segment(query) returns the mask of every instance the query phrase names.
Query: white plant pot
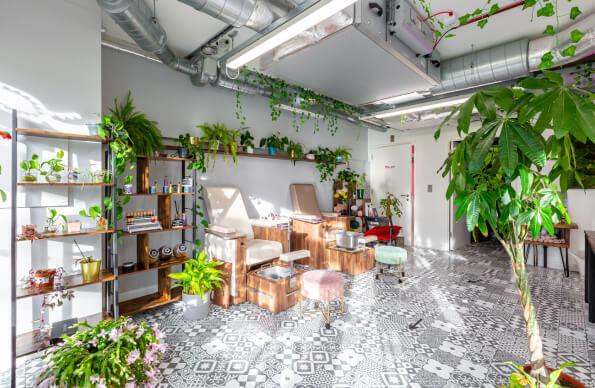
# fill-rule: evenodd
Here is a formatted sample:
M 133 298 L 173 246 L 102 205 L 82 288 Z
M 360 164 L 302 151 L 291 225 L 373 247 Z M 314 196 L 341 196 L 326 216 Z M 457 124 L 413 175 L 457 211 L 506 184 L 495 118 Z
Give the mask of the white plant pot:
M 198 295 L 191 295 L 182 293 L 182 300 L 184 304 L 184 311 L 183 315 L 186 320 L 198 320 L 206 318 L 208 316 L 210 304 L 210 293 L 204 294 L 204 300 Z

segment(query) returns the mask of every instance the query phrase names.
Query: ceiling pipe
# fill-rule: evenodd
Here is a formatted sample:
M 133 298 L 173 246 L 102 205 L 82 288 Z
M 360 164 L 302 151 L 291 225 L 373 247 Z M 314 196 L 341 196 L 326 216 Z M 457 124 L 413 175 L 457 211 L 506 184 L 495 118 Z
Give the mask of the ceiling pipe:
M 263 0 L 179 0 L 179 1 L 226 23 L 235 27 L 242 27 L 244 26 L 256 31 L 260 31 L 272 23 L 276 18 L 273 12 Z
M 190 75 L 200 74 L 201 70 L 200 67 L 183 58 L 177 57 L 167 45 L 167 37 L 165 32 L 152 16 L 144 0 L 97 0 L 98 5 L 137 43 L 140 48 L 157 56 L 163 63 L 175 70 Z

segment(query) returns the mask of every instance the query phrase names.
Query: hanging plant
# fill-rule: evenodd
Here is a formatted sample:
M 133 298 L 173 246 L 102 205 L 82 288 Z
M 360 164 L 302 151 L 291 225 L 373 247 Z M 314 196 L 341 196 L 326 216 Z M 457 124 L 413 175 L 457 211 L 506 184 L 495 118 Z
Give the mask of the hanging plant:
M 205 173 L 207 168 L 206 154 L 203 146 L 201 143 L 200 138 L 191 135 L 187 133 L 188 134 L 183 135 L 179 135 L 178 140 L 180 147 L 184 148 L 188 154 L 188 157 L 192 159 L 192 161 L 187 168 L 191 170 L 196 170 Z
M 320 177 L 320 182 L 332 181 L 337 164 L 336 160 L 336 156 L 334 152 L 330 149 L 325 147 L 318 147 L 316 150 L 312 151 L 315 155 L 315 162 L 316 160 L 315 168 L 319 171 Z
M 203 145 L 207 147 L 207 151 L 210 152 L 210 159 L 214 165 L 216 158 L 217 152 L 222 151 L 223 158 L 225 161 L 229 155 L 237 165 L 237 155 L 239 135 L 239 131 L 230 129 L 224 123 L 215 123 L 213 124 L 205 123 L 196 126 L 201 129 L 204 135 L 199 139 Z
M 337 178 L 339 180 L 348 184 L 352 184 L 357 182 L 360 175 L 356 172 L 352 170 L 349 168 L 345 168 L 338 173 Z

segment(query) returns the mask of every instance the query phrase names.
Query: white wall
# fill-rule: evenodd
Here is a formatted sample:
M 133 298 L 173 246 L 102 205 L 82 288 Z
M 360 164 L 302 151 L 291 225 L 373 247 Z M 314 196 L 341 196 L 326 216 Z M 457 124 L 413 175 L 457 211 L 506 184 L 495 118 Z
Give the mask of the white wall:
M 95 121 L 101 108 L 100 11 L 96 4 L 85 0 L 55 1 L 11 0 L 2 2 L 0 14 L 0 49 L 2 56 L 0 63 L 0 129 L 9 130 L 9 116 L 6 112 L 7 108 L 14 107 L 20 109 L 19 125 L 66 131 L 87 131 L 86 123 Z M 31 209 L 20 208 L 18 214 L 17 227 L 26 222 L 32 222 L 42 228 L 45 220 L 45 209 L 34 207 L 54 205 L 60 213 L 72 215 L 92 201 L 98 202 L 99 190 L 81 192 L 64 189 L 49 190 L 33 189 L 18 194 L 19 205 L 35 206 Z M 74 249 L 71 241 L 55 241 L 18 244 L 17 274 L 19 278 L 26 275 L 30 268 L 63 266 L 68 272 L 74 271 L 73 261 Z M 88 146 L 60 141 L 19 143 L 18 160 L 36 151 L 46 158 L 59 149 L 65 149 L 73 163 L 86 168 L 90 160 L 99 160 L 99 149 L 90 150 Z M 0 257 L 0 283 L 4 285 L 0 293 L 0 328 L 1 344 L 9 343 L 10 306 L 9 291 L 9 222 L 1 222 L 0 227 Z M 75 300 L 52 312 L 51 321 L 100 312 L 99 285 L 77 289 Z M 31 330 L 32 320 L 39 318 L 40 296 L 18 301 L 18 333 Z M 10 188 L 10 141 L 0 141 L 0 163 L 3 168 L 0 183 L 1 188 Z M 99 238 L 81 239 L 88 252 L 100 253 L 101 244 Z M 0 352 L 0 370 L 7 366 L 9 352 Z M 8 201 L 0 211 L 2 220 L 9 220 Z M 71 113 L 66 116 L 55 113 Z
M 102 59 L 103 87 L 102 96 L 104 113 L 113 105 L 113 97 L 124 98 L 130 89 L 137 108 L 148 113 L 150 117 L 158 122 L 164 136 L 175 137 L 182 133 L 201 134 L 196 124 L 221 121 L 231 128 L 238 128 L 239 124 L 235 117 L 235 92 L 208 86 L 200 88 L 193 86 L 187 76 L 176 72 L 158 63 L 112 49 L 104 47 Z M 277 213 L 292 209 L 289 191 L 290 183 L 312 183 L 316 185 L 318 199 L 322 209 L 330 212 L 332 205 L 332 196 L 330 184 L 320 184 L 318 173 L 313 163 L 298 162 L 295 166 L 288 161 L 241 157 L 237 166 L 218 160 L 215 167 L 206 174 L 205 185 L 235 185 L 240 187 L 250 216 L 266 215 L 270 205 Z M 267 97 L 242 95 L 243 110 L 247 118 L 247 123 L 257 142 L 262 137 L 267 136 L 278 130 L 284 135 L 302 142 L 307 149 L 325 146 L 333 148 L 343 146 L 351 149 L 353 155 L 352 168 L 364 172 L 367 164 L 367 137 L 366 130 L 342 121 L 338 133 L 332 137 L 322 124 L 319 133 L 314 133 L 312 123 L 308 123 L 297 133 L 291 128 L 291 113 L 284 112 L 277 122 L 271 122 Z M 156 290 L 156 274 L 140 275 L 121 281 L 121 285 L 124 299 L 138 295 L 139 290 L 144 293 Z M 162 181 L 164 175 L 177 180 L 180 175 L 177 165 L 165 166 L 162 162 L 150 179 Z M 151 236 L 151 247 L 174 243 L 180 237 L 173 233 Z M 142 207 L 151 208 L 156 206 L 152 200 L 138 198 L 127 207 L 131 209 Z M 121 253 L 122 260 L 134 258 L 135 253 L 134 244 L 127 242 Z M 145 290 L 138 289 L 147 286 Z

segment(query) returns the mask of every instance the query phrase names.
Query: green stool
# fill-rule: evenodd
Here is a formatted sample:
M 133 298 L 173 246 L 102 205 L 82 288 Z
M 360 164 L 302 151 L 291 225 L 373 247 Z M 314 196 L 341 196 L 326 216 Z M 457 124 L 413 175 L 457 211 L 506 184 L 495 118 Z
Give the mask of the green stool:
M 398 278 L 399 283 L 403 283 L 401 279 L 405 277 L 404 265 L 407 261 L 407 251 L 400 247 L 384 245 L 377 245 L 375 248 L 375 259 L 377 272 L 375 277 L 378 281 L 380 274 L 387 275 L 392 275 Z M 392 267 L 395 271 L 393 274 L 390 271 Z M 388 271 L 384 272 L 385 266 Z

